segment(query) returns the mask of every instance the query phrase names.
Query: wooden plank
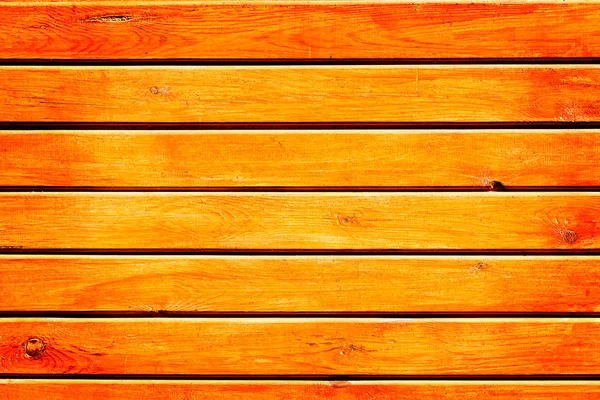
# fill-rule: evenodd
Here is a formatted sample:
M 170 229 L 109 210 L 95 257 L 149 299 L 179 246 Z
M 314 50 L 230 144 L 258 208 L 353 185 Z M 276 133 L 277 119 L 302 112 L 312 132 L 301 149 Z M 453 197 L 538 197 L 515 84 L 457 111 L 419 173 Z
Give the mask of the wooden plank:
M 528 1 L 468 2 L 424 1 L 417 4 L 399 1 L 294 1 L 280 0 L 210 1 L 165 0 L 149 4 L 143 1 L 61 1 L 29 2 L 4 0 L 0 5 L 0 43 L 0 58 L 61 59 L 162 59 L 166 58 L 195 59 L 289 59 L 406 58 L 429 59 L 433 58 L 600 57 L 600 5 L 595 1 L 546 1 L 542 4 Z
M 0 374 L 154 374 L 269 376 L 373 376 L 542 375 L 582 375 L 597 374 L 600 367 L 600 319 L 543 318 L 509 319 L 490 318 L 426 319 L 256 318 L 187 318 L 83 319 L 5 318 L 0 321 Z
M 447 256 L 154 256 L 57 256 L 1 255 L 0 260 L 0 311 L 47 311 L 80 312 L 92 311 L 149 313 L 164 312 L 219 312 L 223 313 L 314 312 L 595 312 L 600 310 L 600 258 L 581 256 L 546 257 L 542 256 L 515 257 Z
M 416 400 L 422 399 L 451 400 L 476 399 L 515 400 L 520 399 L 543 400 L 569 399 L 588 400 L 598 398 L 600 391 L 599 383 L 592 381 L 452 381 L 269 381 L 224 381 L 122 380 L 78 380 L 62 379 L 58 380 L 36 379 L 0 379 L 0 397 L 15 400 L 29 400 L 34 397 L 50 400 L 97 398 L 112 400 L 130 399 L 163 400 L 187 399 L 191 400 L 212 399 L 223 400 L 233 398 L 251 400 L 301 400 L 326 399 L 339 400 L 390 399 L 398 398 Z
M 113 187 L 148 187 L 213 188 L 236 187 L 429 187 L 475 188 L 489 187 L 496 181 L 507 187 L 555 187 L 600 186 L 600 131 L 594 130 L 366 130 L 266 131 L 0 131 L 0 152 L 2 159 L 0 186 Z
M 571 122 L 600 121 L 600 68 L 596 66 L 559 65 L 550 67 L 533 65 L 427 66 L 394 65 L 340 66 L 311 66 L 38 66 L 0 66 L 0 97 L 5 99 L 4 107 L 0 108 L 0 121 L 85 122 L 193 122 L 197 123 L 326 122 Z
M 421 251 L 439 249 L 600 249 L 600 196 L 596 193 L 536 193 L 461 192 L 431 193 L 268 193 L 187 192 L 183 193 L 140 192 L 50 193 L 0 193 L 0 248 L 25 250 L 51 248 L 74 249 L 227 249 L 321 249 L 334 250 L 357 249 L 401 249 Z

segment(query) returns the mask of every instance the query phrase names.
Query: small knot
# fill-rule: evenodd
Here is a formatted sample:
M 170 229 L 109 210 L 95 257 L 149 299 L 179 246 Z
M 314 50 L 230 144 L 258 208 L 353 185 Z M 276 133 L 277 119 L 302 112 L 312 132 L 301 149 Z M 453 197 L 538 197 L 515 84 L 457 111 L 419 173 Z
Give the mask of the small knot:
M 478 262 L 478 263 L 470 268 L 470 270 L 472 273 L 476 273 L 483 270 L 487 268 L 487 264 L 484 262 Z
M 338 224 L 343 226 L 354 225 L 358 225 L 360 224 L 357 216 L 355 215 L 348 215 L 338 214 L 336 215 Z
M 41 339 L 33 337 L 35 338 L 30 338 L 25 342 L 24 346 L 25 352 L 27 357 L 31 357 L 33 358 L 38 356 L 42 354 L 45 349 L 45 344 Z
M 365 352 L 367 351 L 365 347 L 363 345 L 351 343 L 352 344 L 346 345 L 348 344 L 344 344 L 343 348 L 340 352 L 339 354 L 343 356 L 351 354 L 353 352 Z
M 159 89 L 155 86 L 153 86 L 150 88 L 150 92 L 155 95 L 159 93 Z
M 577 233 L 571 230 L 567 230 L 563 232 L 563 237 L 564 241 L 570 244 L 575 243 L 578 239 Z

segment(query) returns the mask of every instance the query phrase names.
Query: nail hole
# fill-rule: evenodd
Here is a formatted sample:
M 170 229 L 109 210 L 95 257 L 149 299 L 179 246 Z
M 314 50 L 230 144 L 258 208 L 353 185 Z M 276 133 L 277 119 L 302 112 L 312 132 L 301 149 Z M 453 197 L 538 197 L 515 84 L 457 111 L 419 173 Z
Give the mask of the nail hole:
M 491 191 L 499 191 L 504 190 L 504 187 L 502 183 L 494 180 L 495 181 L 491 181 L 489 185 Z

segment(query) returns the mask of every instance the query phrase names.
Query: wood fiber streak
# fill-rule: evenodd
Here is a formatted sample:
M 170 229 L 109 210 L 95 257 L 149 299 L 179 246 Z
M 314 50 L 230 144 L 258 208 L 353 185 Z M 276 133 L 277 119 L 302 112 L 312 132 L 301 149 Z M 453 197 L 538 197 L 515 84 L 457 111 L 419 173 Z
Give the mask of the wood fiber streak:
M 493 257 L 470 256 L 466 257 L 342 256 L 92 256 L 6 256 L 0 256 L 0 311 L 37 311 L 85 312 L 90 311 L 149 313 L 172 312 L 222 312 L 226 313 L 307 312 L 544 312 L 595 312 L 600 310 L 600 259 L 595 257 Z
M 162 1 L 155 5 L 142 1 L 112 2 L 108 1 L 64 1 L 51 2 L 17 2 L 5 1 L 0 4 L 0 58 L 35 59 L 224 59 L 329 59 L 435 58 L 600 57 L 600 6 L 597 2 L 558 4 L 541 4 L 523 1 L 498 3 L 427 3 L 344 1 L 208 1 Z
M 0 247 L 7 249 L 200 249 L 282 249 L 396 249 L 419 250 L 444 249 L 600 249 L 600 196 L 594 193 L 391 193 L 189 193 L 153 193 L 135 192 L 99 193 L 34 193 L 0 193 Z
M 357 381 L 345 382 L 309 381 L 305 382 L 279 381 L 234 381 L 146 381 L 46 380 L 10 380 L 0 380 L 0 395 L 13 400 L 30 400 L 32 396 L 49 400 L 60 400 L 90 398 L 100 398 L 110 400 L 134 399 L 155 400 L 206 400 L 210 399 L 219 400 L 241 399 L 252 400 L 351 400 L 394 399 L 417 400 L 425 399 L 448 400 L 514 400 L 518 399 L 535 400 L 546 400 L 567 399 L 588 400 L 600 397 L 599 383 L 586 381 L 570 382 L 527 381 L 521 382 L 500 382 L 488 381 L 474 382 L 452 381 Z
M 0 131 L 0 152 L 2 159 L 0 186 L 113 187 L 176 187 L 185 188 L 254 187 L 459 187 L 489 188 L 496 181 L 507 187 L 554 187 L 600 186 L 600 130 L 519 130 L 417 131 L 413 130 L 301 131 L 265 131 Z
M 214 318 L 168 319 L 81 319 L 7 318 L 0 321 L 0 374 L 120 374 L 253 375 L 281 376 L 310 375 L 441 375 L 577 375 L 598 374 L 600 363 L 600 321 L 596 319 L 496 319 L 310 319 Z
M 352 122 L 474 122 L 600 122 L 600 69 L 595 66 L 503 66 L 493 65 L 471 66 L 353 66 L 83 66 L 42 67 L 12 66 L 0 67 L 0 97 L 5 99 L 4 107 L 0 108 L 0 121 L 17 122 L 108 122 L 279 123 Z

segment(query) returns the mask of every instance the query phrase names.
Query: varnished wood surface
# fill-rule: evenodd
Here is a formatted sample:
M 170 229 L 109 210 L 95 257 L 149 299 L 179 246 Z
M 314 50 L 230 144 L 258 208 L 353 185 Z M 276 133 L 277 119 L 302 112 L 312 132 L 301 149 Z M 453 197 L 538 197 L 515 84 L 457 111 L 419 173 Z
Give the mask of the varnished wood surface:
M 285 131 L 273 130 L 249 131 L 121 131 L 0 131 L 0 152 L 2 159 L 0 186 L 109 187 L 193 188 L 298 187 L 418 187 L 488 188 L 496 182 L 506 187 L 555 187 L 600 186 L 600 132 L 596 130 L 324 130 Z
M 600 367 L 600 319 L 541 318 L 489 319 L 370 319 L 284 318 L 280 319 L 256 318 L 215 318 L 85 319 L 5 318 L 0 321 L 0 374 L 145 374 L 298 376 L 369 375 L 421 375 L 573 375 L 598 374 Z
M 76 249 L 219 249 L 223 250 L 248 249 L 323 249 L 334 250 L 357 249 L 402 249 L 419 251 L 437 249 L 559 249 L 568 250 L 600 248 L 599 222 L 600 196 L 595 192 L 549 193 L 530 192 L 518 193 L 447 193 L 270 193 L 192 192 L 170 193 L 139 192 L 51 193 L 0 193 L 0 248 L 21 250 L 53 248 Z
M 586 400 L 594 399 L 600 397 L 600 387 L 596 381 L 562 381 L 558 382 L 540 381 L 479 381 L 473 382 L 463 381 L 298 381 L 169 381 L 127 380 L 123 381 L 107 380 L 30 380 L 0 379 L 0 396 L 13 400 L 29 400 L 34 396 L 48 400 L 59 400 L 93 398 L 100 398 L 110 400 L 140 399 L 149 400 L 205 400 L 212 399 L 223 400 L 236 399 L 259 400 L 335 400 L 404 399 L 409 400 L 436 399 L 477 400 L 481 399 L 510 400 L 522 399 L 541 400 L 571 399 Z
M 280 66 L 6 66 L 0 67 L 0 96 L 6 102 L 0 109 L 0 121 L 83 122 L 194 122 L 198 123 L 327 122 L 578 122 L 600 121 L 600 69 L 593 65 L 568 65 L 548 66 L 532 65 L 424 66 L 398 65 L 295 66 Z
M 366 122 L 373 128 L 452 123 L 475 127 L 480 123 L 561 123 L 600 122 L 600 67 L 584 62 L 600 57 L 599 1 L 426 1 L 415 4 L 401 1 L 179 0 L 66 0 L 24 1 L 0 1 L 0 124 L 34 122 L 42 131 L 0 131 L 0 254 L 0 265 L 0 399 L 140 398 L 215 399 L 513 399 L 600 398 L 596 381 L 449 381 L 459 377 L 597 378 L 600 374 L 600 318 L 555 318 L 573 312 L 598 313 L 600 296 L 599 256 L 578 254 L 600 251 L 600 191 L 600 156 L 597 130 L 342 130 Z M 69 125 L 124 128 L 126 123 L 145 123 L 146 131 L 52 131 Z M 153 122 L 200 128 L 258 128 L 262 130 L 151 131 Z M 530 188 L 538 192 L 417 192 L 424 189 L 474 189 Z M 476 255 L 374 255 L 393 250 L 421 253 L 474 251 Z M 314 122 L 340 130 L 269 130 L 265 127 L 307 126 Z M 565 255 L 500 256 L 502 249 L 518 254 L 541 250 Z M 442 378 L 446 381 L 375 381 L 376 378 Z M 290 255 L 225 255 L 237 252 L 287 251 Z M 12 379 L 77 376 L 85 380 Z M 60 188 L 59 192 L 27 192 L 32 189 Z M 547 188 L 581 190 L 569 192 L 542 192 Z M 310 190 L 305 193 L 277 191 L 291 188 Z M 55 252 L 78 252 L 74 255 L 40 255 Z M 231 189 L 264 189 L 255 194 Z M 445 59 L 441 65 L 419 63 Z M 88 255 L 102 250 L 116 255 Z
M 0 255 L 0 311 L 122 312 L 145 313 L 183 312 L 215 313 L 369 312 L 501 312 L 596 312 L 600 310 L 600 258 L 581 256 L 530 256 L 524 257 L 498 256 L 208 256 L 59 256 Z
M 600 5 L 596 2 L 547 2 L 543 4 L 527 1 L 483 2 L 425 2 L 411 3 L 399 1 L 264 1 L 260 0 L 228 1 L 164 1 L 147 3 L 143 1 L 60 1 L 47 2 L 3 1 L 0 5 L 0 57 L 36 59 L 162 59 L 166 58 L 193 59 L 252 59 L 437 58 L 600 57 Z

